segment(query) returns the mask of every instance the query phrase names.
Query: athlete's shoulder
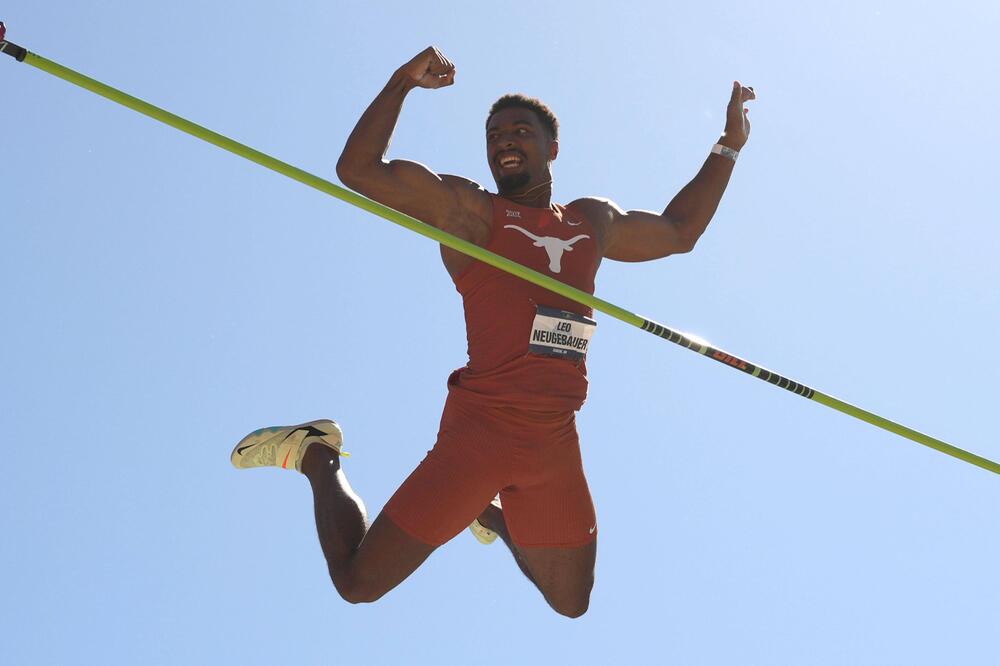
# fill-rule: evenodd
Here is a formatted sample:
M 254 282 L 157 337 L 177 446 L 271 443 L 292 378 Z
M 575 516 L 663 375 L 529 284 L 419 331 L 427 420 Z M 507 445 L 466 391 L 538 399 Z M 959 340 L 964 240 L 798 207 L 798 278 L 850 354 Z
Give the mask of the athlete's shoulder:
M 596 196 L 587 196 L 576 199 L 568 204 L 566 208 L 573 208 L 595 214 L 612 216 L 617 213 L 621 213 L 621 208 L 613 201 L 609 198 Z
M 445 182 L 452 186 L 459 188 L 467 188 L 471 190 L 478 190 L 487 193 L 485 189 L 478 183 L 465 177 L 451 174 L 439 174 L 439 177 Z
M 492 196 L 480 183 L 464 177 L 450 174 L 439 174 L 440 179 L 449 186 L 461 200 L 464 208 L 473 210 L 487 216 L 491 216 L 492 206 Z
M 604 211 L 619 208 L 610 198 L 595 196 L 585 196 L 574 200 L 567 205 L 567 208 L 573 207 L 574 208 L 596 210 Z
M 594 196 L 588 196 L 579 198 L 567 204 L 566 208 L 577 212 L 586 217 L 593 223 L 605 227 L 615 221 L 616 217 L 622 213 L 621 209 L 614 202 L 607 198 Z

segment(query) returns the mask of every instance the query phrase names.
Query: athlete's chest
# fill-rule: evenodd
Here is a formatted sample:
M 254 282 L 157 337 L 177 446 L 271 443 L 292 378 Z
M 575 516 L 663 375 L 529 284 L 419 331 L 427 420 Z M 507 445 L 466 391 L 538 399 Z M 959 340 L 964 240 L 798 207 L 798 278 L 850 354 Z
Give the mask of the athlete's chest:
M 522 207 L 497 197 L 495 201 L 491 238 L 489 245 L 492 250 L 521 264 L 557 278 L 561 276 L 592 277 L 599 265 L 601 254 L 599 229 L 586 217 L 564 207 L 555 205 L 548 209 Z

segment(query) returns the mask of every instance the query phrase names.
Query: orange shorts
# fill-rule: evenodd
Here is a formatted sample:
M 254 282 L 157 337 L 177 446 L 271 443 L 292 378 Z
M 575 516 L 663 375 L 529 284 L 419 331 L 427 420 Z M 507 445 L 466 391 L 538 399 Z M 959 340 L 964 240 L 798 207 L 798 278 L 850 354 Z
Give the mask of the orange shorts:
M 405 532 L 428 545 L 441 545 L 460 533 L 479 515 L 499 491 L 504 517 L 513 541 L 523 547 L 577 547 L 594 541 L 597 532 L 595 511 L 583 469 L 575 423 L 575 413 L 535 413 L 483 405 L 467 397 L 451 392 L 445 406 L 436 444 L 388 502 L 383 511 Z

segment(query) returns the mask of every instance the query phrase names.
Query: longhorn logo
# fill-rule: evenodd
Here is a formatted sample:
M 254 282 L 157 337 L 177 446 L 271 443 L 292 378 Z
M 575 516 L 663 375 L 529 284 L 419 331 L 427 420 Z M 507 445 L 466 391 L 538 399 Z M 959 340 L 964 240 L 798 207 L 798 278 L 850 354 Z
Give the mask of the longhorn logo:
M 561 270 L 561 260 L 564 252 L 572 251 L 572 245 L 580 240 L 591 238 L 587 235 L 579 235 L 569 240 L 565 240 L 554 237 L 540 237 L 516 225 L 505 225 L 504 228 L 515 229 L 534 241 L 534 246 L 544 248 L 547 252 L 550 263 L 549 270 L 554 273 L 559 273 Z

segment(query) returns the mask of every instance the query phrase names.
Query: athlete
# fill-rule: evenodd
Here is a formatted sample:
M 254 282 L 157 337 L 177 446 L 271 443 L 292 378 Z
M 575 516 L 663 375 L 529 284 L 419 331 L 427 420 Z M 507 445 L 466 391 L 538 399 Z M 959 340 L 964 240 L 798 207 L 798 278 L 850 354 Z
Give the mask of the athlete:
M 437 548 L 469 526 L 484 543 L 500 535 L 521 569 L 557 613 L 576 618 L 587 610 L 594 577 L 598 523 L 582 466 L 575 417 L 587 394 L 585 357 L 595 327 L 591 309 L 442 246 L 442 261 L 463 298 L 467 327 L 469 364 L 451 374 L 437 443 L 369 526 L 366 509 L 341 469 L 342 432 L 336 422 L 325 420 L 255 431 L 236 444 L 231 459 L 237 467 L 275 466 L 300 470 L 311 482 L 319 538 L 333 584 L 344 599 L 353 603 L 375 601 L 405 579 Z M 454 84 L 456 67 L 437 49 L 430 46 L 396 71 L 356 124 L 337 165 L 338 176 L 352 189 L 454 235 L 592 294 L 600 260 L 647 261 L 690 251 L 713 217 L 750 129 L 744 103 L 756 98 L 752 88 L 733 83 L 724 133 L 693 180 L 678 193 L 662 213 L 623 210 L 606 198 L 583 197 L 564 206 L 551 202 L 552 164 L 559 154 L 558 120 L 538 99 L 505 94 L 490 108 L 485 130 L 487 157 L 498 190 L 495 195 L 469 179 L 435 173 L 417 162 L 384 159 L 406 95 L 415 88 L 435 89 Z

